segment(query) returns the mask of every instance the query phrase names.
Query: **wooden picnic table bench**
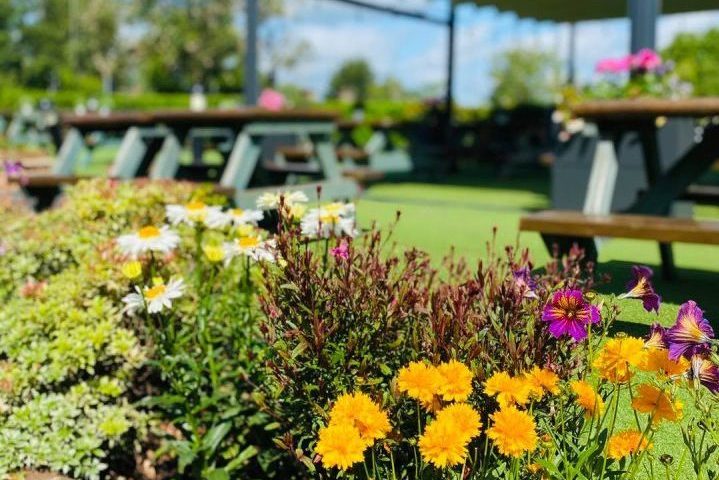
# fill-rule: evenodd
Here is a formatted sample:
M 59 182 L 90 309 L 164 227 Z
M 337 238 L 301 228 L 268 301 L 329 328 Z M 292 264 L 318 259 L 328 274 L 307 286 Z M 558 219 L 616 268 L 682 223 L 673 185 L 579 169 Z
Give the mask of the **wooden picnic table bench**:
M 702 135 L 669 169 L 661 169 L 656 132 L 663 126 L 660 117 L 681 117 L 698 119 L 719 116 L 719 98 L 695 98 L 681 100 L 648 99 L 619 100 L 586 102 L 573 107 L 573 114 L 597 125 L 600 139 L 595 155 L 583 213 L 566 214 L 568 212 L 550 211 L 521 218 L 520 229 L 541 232 L 548 247 L 555 243 L 563 250 L 577 240 L 589 251 L 596 253 L 596 243 L 589 237 L 600 236 L 653 239 L 659 242 L 664 276 L 671 279 L 675 274 L 671 242 L 716 243 L 717 226 L 710 222 L 698 222 L 686 219 L 667 218 L 675 201 L 681 198 L 711 194 L 709 189 L 694 186 L 695 181 L 719 159 L 719 124 L 715 121 L 706 122 Z M 639 138 L 648 187 L 626 211 L 610 215 L 608 210 L 614 191 L 618 171 L 616 151 L 623 136 L 634 132 Z M 675 237 L 668 231 L 675 230 Z

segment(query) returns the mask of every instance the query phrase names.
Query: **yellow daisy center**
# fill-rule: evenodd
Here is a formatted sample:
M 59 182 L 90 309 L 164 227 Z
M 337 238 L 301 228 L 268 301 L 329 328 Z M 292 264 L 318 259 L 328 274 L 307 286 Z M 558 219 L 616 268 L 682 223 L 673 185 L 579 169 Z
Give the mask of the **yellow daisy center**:
M 237 241 L 239 246 L 242 248 L 248 248 L 255 247 L 259 245 L 260 241 L 258 237 L 250 236 L 243 236 L 245 237 L 240 237 Z
M 234 216 L 238 217 L 243 215 L 244 214 L 244 210 L 240 208 L 235 208 L 230 210 L 231 215 Z
M 147 239 L 159 237 L 161 233 L 157 227 L 153 226 L 147 226 L 142 228 L 138 232 L 138 236 L 143 239 Z
M 154 300 L 165 292 L 166 288 L 165 284 L 158 284 L 145 290 L 144 294 L 147 300 Z
M 204 209 L 206 205 L 203 202 L 199 201 L 194 201 L 187 203 L 185 207 L 189 211 L 199 211 Z

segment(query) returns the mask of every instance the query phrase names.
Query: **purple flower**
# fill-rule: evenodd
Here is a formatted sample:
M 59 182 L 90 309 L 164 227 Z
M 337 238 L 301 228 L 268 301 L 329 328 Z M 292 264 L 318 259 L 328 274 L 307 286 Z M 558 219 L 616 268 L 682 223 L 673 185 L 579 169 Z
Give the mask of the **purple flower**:
M 581 291 L 572 289 L 559 291 L 554 293 L 550 301 L 544 308 L 542 316 L 542 320 L 550 323 L 549 330 L 552 335 L 558 338 L 565 334 L 570 335 L 574 340 L 578 342 L 584 339 L 587 335 L 587 328 L 592 324 L 600 322 L 600 313 L 598 308 L 585 300 Z
M 516 286 L 522 294 L 524 298 L 538 298 L 535 292 L 536 287 L 536 283 L 532 277 L 529 266 L 526 266 L 517 270 L 513 271 L 513 276 Z
M 684 356 L 689 359 L 694 355 L 708 352 L 714 333 L 712 328 L 708 321 L 703 317 L 703 312 L 694 301 L 690 300 L 680 306 L 676 323 L 667 331 L 666 338 L 669 348 L 669 357 L 676 361 L 679 357 Z
M 719 367 L 704 356 L 698 355 L 694 355 L 691 360 L 692 367 L 691 370 L 693 378 L 696 379 L 713 393 L 719 392 Z
M 16 161 L 14 162 L 8 161 L 4 161 L 4 167 L 7 177 L 19 177 L 23 172 L 23 167 L 22 163 Z
M 339 246 L 333 248 L 329 251 L 335 259 L 343 259 L 345 260 L 349 258 L 349 246 L 346 241 L 342 240 Z
M 632 268 L 633 279 L 626 285 L 628 292 L 619 296 L 619 298 L 629 298 L 642 299 L 645 311 L 650 312 L 653 310 L 658 314 L 659 307 L 661 299 L 659 295 L 655 293 L 654 289 L 650 281 L 653 275 L 652 269 L 648 267 L 635 265 Z
M 650 332 L 645 342 L 645 346 L 648 348 L 660 349 L 664 349 L 668 348 L 666 337 L 667 330 L 658 323 L 653 323 L 650 328 Z

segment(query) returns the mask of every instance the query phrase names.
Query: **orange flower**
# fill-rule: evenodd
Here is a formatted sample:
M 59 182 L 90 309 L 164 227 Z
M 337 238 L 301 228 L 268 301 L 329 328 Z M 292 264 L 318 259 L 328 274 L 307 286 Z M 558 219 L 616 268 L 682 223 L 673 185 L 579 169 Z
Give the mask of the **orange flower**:
M 631 372 L 630 367 L 637 367 L 642 363 L 645 355 L 643 341 L 633 337 L 624 337 L 609 339 L 602 348 L 593 365 L 598 371 L 601 378 L 614 382 L 622 383 L 628 381 L 631 377 Z
M 607 447 L 607 454 L 608 458 L 618 460 L 627 456 L 652 447 L 640 431 L 634 430 L 627 430 L 615 434 L 608 440 Z
M 670 377 L 674 377 L 682 375 L 688 371 L 690 366 L 690 361 L 683 357 L 681 357 L 676 361 L 669 359 L 669 349 L 650 348 L 646 352 L 644 360 L 640 366 L 642 370 L 658 373 Z
M 504 407 L 515 404 L 522 405 L 528 403 L 530 395 L 532 392 L 531 385 L 524 378 L 512 377 L 505 372 L 498 372 L 485 381 L 485 393 L 490 396 L 496 396 L 500 407 Z
M 681 419 L 683 412 L 683 404 L 679 401 L 673 401 L 667 393 L 649 384 L 643 384 L 638 387 L 636 396 L 632 402 L 632 407 L 636 410 L 640 412 L 649 414 L 652 418 L 652 423 L 657 423 L 663 420 L 674 421 Z
M 468 404 L 460 403 L 455 403 L 438 412 L 436 417 L 436 421 L 441 422 L 445 422 L 454 424 L 454 428 L 455 434 L 463 438 L 467 442 L 479 434 L 482 425 L 479 414 Z
M 536 447 L 538 437 L 535 429 L 536 427 L 534 420 L 527 412 L 518 410 L 515 406 L 509 406 L 500 410 L 489 417 L 494 421 L 492 425 L 487 431 L 487 435 L 492 441 L 500 452 L 505 455 L 515 457 L 520 457 L 526 452 L 532 452 Z
M 412 362 L 406 367 L 400 370 L 398 376 L 398 387 L 400 391 L 405 392 L 411 397 L 421 402 L 427 406 L 432 404 L 435 395 L 438 394 L 442 381 L 442 377 L 435 367 L 429 366 L 422 362 Z
M 373 402 L 370 397 L 360 391 L 352 394 L 344 394 L 338 398 L 330 413 L 330 425 L 343 424 L 347 424 L 355 427 L 359 432 L 361 437 L 368 445 L 373 443 L 374 440 L 384 438 L 391 428 L 386 412 L 382 411 L 380 407 Z
M 536 366 L 530 371 L 525 374 L 525 378 L 532 392 L 536 397 L 541 398 L 545 391 L 554 394 L 559 393 L 559 385 L 558 387 L 559 378 L 555 373 L 547 369 L 541 369 Z
M 590 384 L 585 381 L 582 380 L 578 381 L 573 381 L 570 385 L 572 390 L 578 398 L 577 399 L 578 404 L 585 410 L 585 416 L 588 418 L 595 416 L 601 415 L 604 409 L 604 401 Z
M 361 438 L 358 430 L 350 425 L 341 424 L 321 428 L 319 432 L 319 439 L 316 446 L 316 453 L 322 456 L 322 464 L 327 468 L 337 467 L 343 470 L 347 470 L 351 466 L 364 460 L 364 451 L 366 448 L 366 444 Z
M 467 366 L 462 363 L 455 360 L 440 364 L 437 369 L 443 380 L 439 387 L 439 393 L 445 401 L 457 401 L 461 402 L 466 400 L 472 392 L 472 381 L 473 375 Z

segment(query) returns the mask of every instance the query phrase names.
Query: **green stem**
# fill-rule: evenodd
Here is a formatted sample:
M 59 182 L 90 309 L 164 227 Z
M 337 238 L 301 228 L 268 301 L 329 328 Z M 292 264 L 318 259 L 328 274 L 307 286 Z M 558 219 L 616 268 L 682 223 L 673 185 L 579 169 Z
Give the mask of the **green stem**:
M 607 436 L 609 439 L 613 433 L 618 411 L 618 406 L 620 397 L 621 389 L 621 384 L 617 384 L 616 393 L 614 400 L 614 409 Z M 600 479 L 604 479 L 606 477 L 604 475 L 606 470 L 607 460 L 608 457 L 604 451 L 602 468 L 601 472 Z

